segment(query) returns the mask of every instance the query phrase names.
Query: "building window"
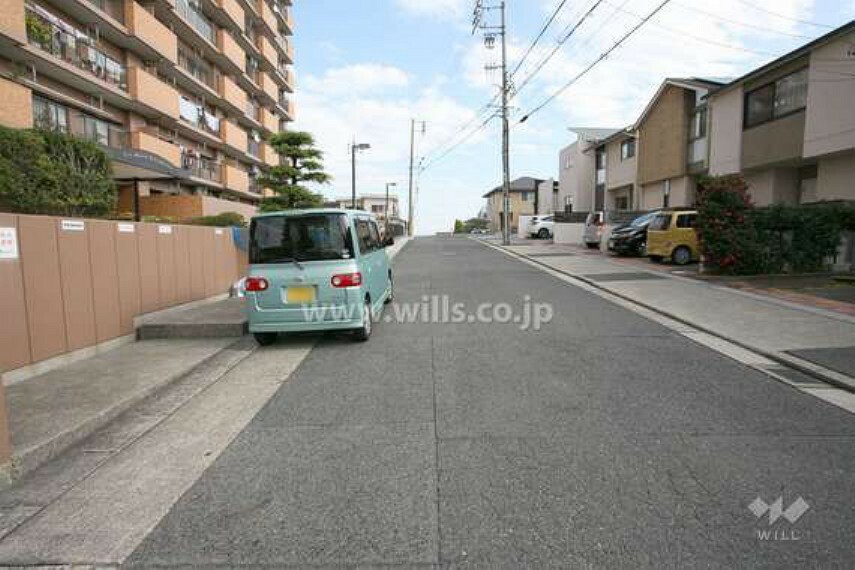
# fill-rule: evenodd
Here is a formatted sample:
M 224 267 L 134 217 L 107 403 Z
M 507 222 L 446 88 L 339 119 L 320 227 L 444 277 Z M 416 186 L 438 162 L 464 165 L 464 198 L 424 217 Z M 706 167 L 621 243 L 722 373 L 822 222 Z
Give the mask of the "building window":
M 521 199 L 523 202 L 527 202 L 530 201 L 530 195 L 533 193 L 527 192 L 521 192 Z
M 52 101 L 36 96 L 33 97 L 33 110 L 34 126 L 37 128 L 65 133 L 68 133 L 68 111 L 66 107 Z
M 615 198 L 615 209 L 621 211 L 629 209 L 629 201 L 627 196 L 620 196 Z
M 801 70 L 788 75 L 774 82 L 747 93 L 745 97 L 745 110 L 744 127 L 749 128 L 773 120 L 804 109 L 807 101 L 808 81 L 808 68 Z
M 694 140 L 704 138 L 707 136 L 707 115 L 708 111 L 706 106 L 695 111 L 692 117 L 690 140 Z
M 634 157 L 636 152 L 636 143 L 635 139 L 627 139 L 621 143 L 621 160 L 627 160 Z
M 107 146 L 109 141 L 109 127 L 107 122 L 85 115 L 83 117 L 83 136 L 92 141 L 102 145 Z

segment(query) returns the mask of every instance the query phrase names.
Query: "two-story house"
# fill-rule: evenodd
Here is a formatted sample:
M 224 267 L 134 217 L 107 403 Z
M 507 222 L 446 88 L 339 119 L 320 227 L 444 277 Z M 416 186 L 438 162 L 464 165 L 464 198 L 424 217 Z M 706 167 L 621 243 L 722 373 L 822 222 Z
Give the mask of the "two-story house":
M 531 177 L 520 177 L 510 182 L 510 196 L 509 223 L 512 232 L 517 232 L 520 216 L 534 215 L 536 211 L 538 185 L 545 181 Z M 491 223 L 491 228 L 500 232 L 504 227 L 503 222 L 504 204 L 503 206 L 503 186 L 499 186 L 482 196 L 487 200 L 486 211 Z
M 758 205 L 777 203 L 799 204 L 827 200 L 855 200 L 855 22 L 851 22 L 800 48 L 723 86 L 709 97 L 712 121 L 709 173 L 717 175 L 742 172 L 748 182 L 753 201 Z
M 604 157 L 605 210 L 612 211 L 623 211 L 636 209 L 636 203 L 639 195 L 637 181 L 637 138 L 631 127 L 617 132 L 603 141 L 600 150 L 600 155 Z
M 605 198 L 605 161 L 598 151 L 603 142 L 620 130 L 605 128 L 570 128 L 577 136 L 577 140 L 559 152 L 559 187 L 557 200 L 564 206 L 560 209 L 565 211 L 584 212 L 603 209 Z

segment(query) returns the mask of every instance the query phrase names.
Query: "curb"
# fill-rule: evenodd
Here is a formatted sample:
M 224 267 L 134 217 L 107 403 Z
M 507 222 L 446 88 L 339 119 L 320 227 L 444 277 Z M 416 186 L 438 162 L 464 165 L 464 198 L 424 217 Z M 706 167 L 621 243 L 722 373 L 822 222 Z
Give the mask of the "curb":
M 234 349 L 244 339 L 237 339 L 186 369 L 169 376 L 162 382 L 127 398 L 72 427 L 56 435 L 51 439 L 24 450 L 14 453 L 11 460 L 12 464 L 9 483 L 13 483 L 25 475 L 58 456 L 63 452 L 74 445 L 81 442 L 132 408 L 155 396 L 180 380 L 185 378 L 223 354 L 227 350 Z M 245 354 L 244 358 L 254 351 L 254 347 Z M 229 369 L 237 365 L 242 359 L 232 364 Z M 0 489 L 4 482 L 0 479 Z
M 768 352 L 727 336 L 657 307 L 604 287 L 600 284 L 585 277 L 556 268 L 528 255 L 510 250 L 503 246 L 491 244 L 482 240 L 472 239 L 487 246 L 517 258 L 522 259 L 577 280 L 600 291 L 658 314 L 702 332 L 730 343 L 743 349 L 759 355 L 789 368 L 794 369 L 831 385 L 849 392 L 855 393 L 855 379 L 846 375 L 826 368 L 809 361 L 790 355 Z

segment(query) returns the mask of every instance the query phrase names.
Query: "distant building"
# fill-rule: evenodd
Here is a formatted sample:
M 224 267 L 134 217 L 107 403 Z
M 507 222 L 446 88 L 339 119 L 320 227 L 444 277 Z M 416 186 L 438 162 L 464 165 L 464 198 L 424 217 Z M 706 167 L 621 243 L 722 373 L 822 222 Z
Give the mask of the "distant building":
M 381 221 L 381 227 L 385 227 L 382 222 L 386 221 L 386 194 L 363 194 L 357 196 L 355 209 L 353 205 L 352 197 L 340 197 L 326 202 L 325 205 L 329 207 L 348 209 L 354 209 L 369 212 L 375 215 L 377 219 Z M 389 218 L 390 232 L 394 235 L 403 235 L 406 230 L 406 221 L 401 218 L 399 206 L 399 199 L 397 195 L 389 193 Z
M 570 128 L 577 136 L 577 141 L 561 150 L 559 154 L 559 187 L 557 199 L 562 206 L 561 211 L 587 212 L 603 208 L 605 187 L 594 183 L 598 175 L 596 149 L 602 142 L 621 130 L 612 128 Z M 604 164 L 603 162 L 602 176 L 604 181 Z
M 519 217 L 523 215 L 535 215 L 537 205 L 538 185 L 545 180 L 529 177 L 520 177 L 510 183 L 510 200 L 509 221 L 512 232 L 517 232 Z M 486 211 L 493 230 L 500 232 L 503 228 L 503 186 L 498 186 L 483 196 L 487 201 Z

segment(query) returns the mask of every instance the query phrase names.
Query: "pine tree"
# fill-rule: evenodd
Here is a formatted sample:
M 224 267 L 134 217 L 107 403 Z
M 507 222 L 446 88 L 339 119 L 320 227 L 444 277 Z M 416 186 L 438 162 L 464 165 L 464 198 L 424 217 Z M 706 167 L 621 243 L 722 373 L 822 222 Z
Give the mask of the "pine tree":
M 322 196 L 309 190 L 303 183 L 328 184 L 332 177 L 323 170 L 323 152 L 315 147 L 314 137 L 309 132 L 287 131 L 278 133 L 271 138 L 270 144 L 283 159 L 283 164 L 274 167 L 259 180 L 262 185 L 271 189 L 276 195 L 262 200 L 260 206 L 261 211 L 265 212 L 301 208 L 308 208 L 321 206 L 323 202 Z

